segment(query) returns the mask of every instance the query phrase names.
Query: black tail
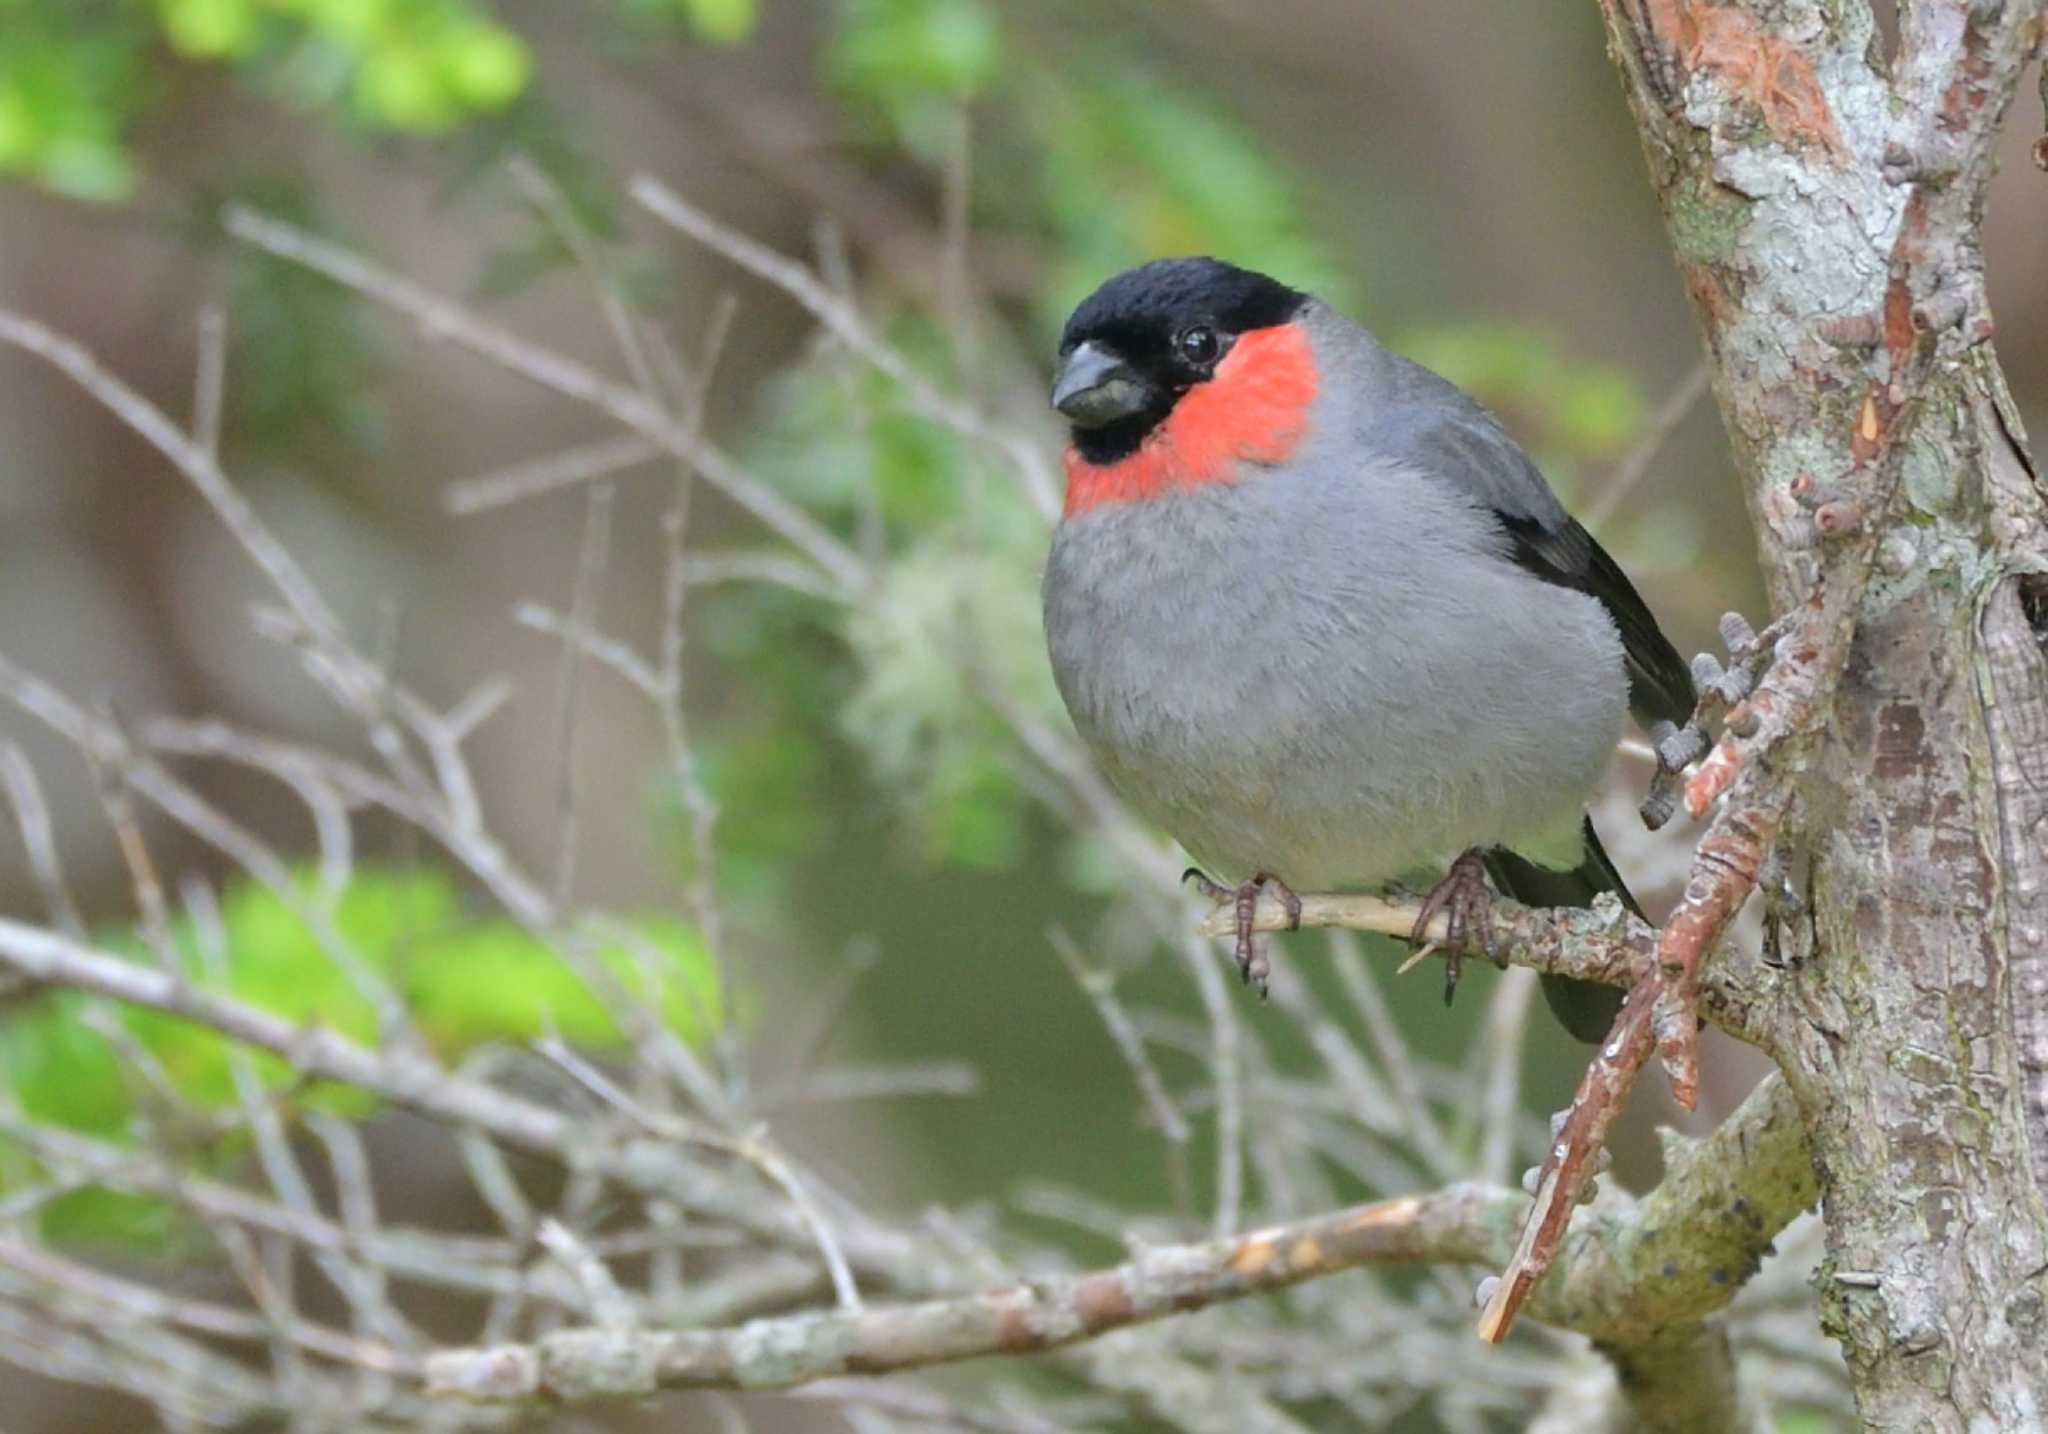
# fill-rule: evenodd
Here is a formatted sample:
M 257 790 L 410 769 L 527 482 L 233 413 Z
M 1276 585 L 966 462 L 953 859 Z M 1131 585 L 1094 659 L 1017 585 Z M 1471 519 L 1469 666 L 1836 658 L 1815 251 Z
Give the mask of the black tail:
M 1514 900 L 1533 907 L 1589 907 L 1601 892 L 1614 892 L 1631 912 L 1640 917 L 1643 913 L 1605 852 L 1588 817 L 1583 824 L 1584 854 L 1578 867 L 1559 871 L 1545 868 L 1510 851 L 1496 848 L 1485 855 L 1487 871 L 1498 888 Z M 1626 994 L 1620 988 L 1544 974 L 1540 982 L 1549 1007 L 1573 1036 L 1592 1045 L 1606 1039 Z

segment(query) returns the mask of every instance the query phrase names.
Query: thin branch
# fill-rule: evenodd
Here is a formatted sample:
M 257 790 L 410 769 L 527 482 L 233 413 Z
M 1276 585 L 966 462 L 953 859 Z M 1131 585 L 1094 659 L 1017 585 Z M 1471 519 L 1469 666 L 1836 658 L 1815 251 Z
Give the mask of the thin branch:
M 1188 1163 L 1189 1126 L 1148 1054 L 1144 1041 L 1116 993 L 1112 976 L 1090 964 L 1064 929 L 1056 927 L 1049 932 L 1049 941 L 1082 991 L 1090 999 L 1126 1066 L 1165 1146 L 1168 1182 L 1175 1213 L 1184 1221 L 1192 1216 L 1193 1202 Z
M 598 409 L 688 464 L 728 498 L 807 555 L 844 590 L 864 589 L 869 574 L 857 555 L 811 517 L 746 470 L 716 445 L 695 435 L 647 397 L 554 352 L 526 342 L 464 308 L 300 228 L 247 209 L 232 208 L 224 225 L 233 236 L 281 259 L 297 263 L 417 320 L 430 335 L 449 339 L 533 383 Z
M 665 456 L 664 446 L 636 434 L 579 446 L 539 459 L 526 461 L 448 484 L 442 491 L 443 506 L 454 515 L 467 516 L 589 482 L 608 478 Z
M 1147 1249 L 1117 1267 L 916 1304 L 766 1318 L 735 1327 L 692 1331 L 573 1329 L 527 1344 L 437 1352 L 427 1363 L 432 1393 L 476 1400 L 577 1402 L 680 1388 L 778 1389 L 853 1374 L 871 1375 L 982 1356 L 1023 1354 L 1056 1348 L 1173 1314 L 1288 1288 L 1366 1264 L 1485 1264 L 1503 1258 L 1529 1205 L 1527 1197 L 1488 1185 L 1462 1183 L 1434 1193 L 1376 1202 L 1239 1235 Z M 1575 1231 L 1573 1279 L 1541 1297 L 1539 1314 L 1607 1342 L 1644 1345 L 1667 1331 L 1688 1329 L 1729 1301 L 1739 1286 L 1728 1271 L 1750 1267 L 1815 1194 L 1801 1127 L 1789 1092 L 1775 1075 L 1710 1139 L 1678 1151 L 1664 1186 L 1638 1209 L 1622 1203 Z M 1705 1221 L 1708 1235 L 1695 1260 L 1674 1266 L 1664 1255 L 1671 1231 Z
M 1581 521 L 1588 530 L 1599 533 L 1630 498 L 1683 421 L 1710 391 L 1710 369 L 1703 363 L 1695 365 L 1653 413 L 1637 439 L 1581 515 Z
M 873 1374 L 990 1354 L 1016 1354 L 1049 1349 L 1202 1305 L 1268 1292 L 1366 1263 L 1478 1263 L 1500 1252 L 1526 1200 L 1509 1192 L 1464 1185 L 1438 1194 L 1387 1201 L 1203 1244 L 1157 1248 L 1115 1268 L 962 1298 L 859 1311 L 788 1316 L 725 1330 L 676 1332 L 571 1330 L 526 1346 L 439 1352 L 429 1360 L 429 1390 L 440 1394 L 487 1400 L 556 1399 L 570 1401 L 688 1387 L 771 1389 L 854 1373 Z
M 1048 520 L 1059 512 L 1058 490 L 1041 440 L 998 428 L 968 405 L 945 394 L 923 378 L 902 354 L 874 334 L 852 305 L 805 267 L 716 221 L 656 179 L 642 174 L 631 181 L 631 196 L 656 217 L 789 295 L 850 349 L 896 383 L 913 410 L 1003 454 L 1016 471 L 1027 495 Z
M 1241 1219 L 1244 1185 L 1244 1065 L 1240 1025 L 1216 950 L 1209 944 L 1192 938 L 1175 942 L 1179 954 L 1192 973 L 1210 1030 L 1209 1072 L 1215 1103 L 1217 1174 L 1213 1228 L 1220 1237 L 1237 1231 Z
M 14 812 L 29 865 L 54 924 L 72 939 L 85 939 L 85 924 L 65 882 L 50 813 L 32 764 L 19 744 L 11 741 L 0 746 L 0 778 Z
M 551 899 L 557 911 L 566 911 L 572 905 L 581 818 L 575 748 L 581 706 L 583 651 L 577 639 L 598 632 L 597 615 L 602 581 L 608 567 L 615 491 L 609 483 L 590 488 L 586 504 L 584 533 L 573 578 L 568 620 L 570 637 L 563 642 L 557 677 L 555 713 L 557 746 L 556 850 Z

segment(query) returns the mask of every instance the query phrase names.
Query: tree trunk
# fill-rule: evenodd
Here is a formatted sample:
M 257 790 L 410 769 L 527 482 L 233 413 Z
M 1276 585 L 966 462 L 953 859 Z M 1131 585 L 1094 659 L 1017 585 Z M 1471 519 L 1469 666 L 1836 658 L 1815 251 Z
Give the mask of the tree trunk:
M 1807 1122 L 1828 1231 L 1822 1318 L 1847 1355 L 1867 1425 L 1888 1430 L 2039 1429 L 2048 1413 L 2048 669 L 2048 549 L 2042 489 L 1990 347 L 1978 234 L 1994 137 L 2042 30 L 2040 0 L 1903 4 L 1900 53 L 1888 59 L 1866 3 L 1603 0 L 1613 50 L 1636 114 L 1682 274 L 1704 331 L 1775 608 L 1839 603 L 1838 679 L 1798 741 L 1776 758 L 1797 764 L 1801 780 L 1778 847 L 1804 906 L 1783 902 L 1778 1055 Z

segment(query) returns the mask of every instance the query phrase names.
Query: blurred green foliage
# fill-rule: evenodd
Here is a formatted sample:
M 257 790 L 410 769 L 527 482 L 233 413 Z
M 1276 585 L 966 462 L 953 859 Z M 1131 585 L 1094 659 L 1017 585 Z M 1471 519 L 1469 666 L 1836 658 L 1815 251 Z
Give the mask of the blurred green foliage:
M 1566 357 L 1549 338 L 1521 327 L 1496 322 L 1436 326 L 1400 337 L 1396 346 L 1412 358 L 1446 376 L 1484 402 L 1512 426 L 1568 502 L 1583 481 L 1586 467 L 1619 459 L 1641 429 L 1645 414 L 1641 396 L 1631 377 L 1614 366 Z
M 383 872 L 359 871 L 332 906 L 331 932 L 402 1002 L 407 1022 L 437 1055 L 452 1061 L 485 1045 L 528 1043 L 548 1035 L 598 1053 L 625 1042 L 606 1004 L 566 957 L 505 918 L 470 915 L 449 878 L 433 871 Z M 162 1012 L 110 1005 L 72 992 L 51 992 L 10 1013 L 0 1043 L 0 1088 L 30 1120 L 97 1136 L 124 1140 L 144 1124 L 205 1143 L 204 1116 L 238 1104 L 235 1047 L 208 1029 Z M 375 1045 L 382 1036 L 378 1009 L 299 913 L 322 903 L 308 877 L 290 900 L 251 882 L 228 887 L 214 932 L 180 919 L 171 935 L 181 973 L 199 988 L 220 991 L 272 1015 Z M 693 932 L 666 916 L 632 922 L 633 942 L 595 945 L 587 958 L 618 991 L 689 1041 L 702 1042 L 719 1006 L 714 967 Z M 300 1081 L 281 1058 L 255 1051 L 244 1073 L 288 1113 L 315 1109 L 353 1116 L 369 1114 L 378 1102 L 361 1090 Z M 161 1232 L 163 1218 L 147 1203 L 94 1197 L 56 1202 L 47 1212 L 52 1235 L 99 1239 Z M 35 1165 L 0 1139 L 0 1189 L 34 1177 Z M 104 946 L 146 966 L 156 958 L 132 933 L 103 937 Z
M 1312 235 L 1301 194 L 1287 168 L 1263 150 L 1242 124 L 1211 101 L 1172 87 L 1135 55 L 1122 54 L 1076 67 L 1056 64 L 1020 74 L 1020 118 L 1035 127 L 1038 144 L 1035 201 L 1052 231 L 1052 267 L 1041 313 L 1048 333 L 1105 277 L 1145 258 L 1209 252 L 1274 274 L 1346 308 L 1357 295 L 1343 265 Z
M 807 854 L 850 829 L 842 809 L 884 810 L 914 859 L 961 875 L 1040 864 L 1076 892 L 1113 893 L 1129 874 L 1104 843 L 1067 833 L 1047 852 L 1045 802 L 1008 719 L 1065 727 L 1043 654 L 1036 589 L 1046 524 L 997 455 L 922 415 L 900 386 L 840 345 L 817 343 L 757 391 L 740 449 L 752 469 L 877 561 L 878 590 L 846 607 L 765 584 L 708 588 L 692 604 L 693 640 L 738 676 L 743 699 L 695 725 L 703 776 L 719 806 L 719 897 L 745 923 L 782 924 L 803 908 L 789 888 Z M 959 173 L 971 173 L 974 227 L 1029 257 L 1030 292 L 972 296 L 969 330 L 932 289 L 862 289 L 863 314 L 927 384 L 985 410 L 1006 412 L 1035 383 L 1054 329 L 1074 302 L 1111 272 L 1162 253 L 1210 252 L 1272 272 L 1369 319 L 1370 296 L 1317 232 L 1313 210 L 1291 172 L 1227 106 L 1178 83 L 1107 18 L 1085 47 L 1060 51 L 984 0 L 839 0 L 818 8 L 817 63 L 856 144 L 831 146 L 832 161 L 864 166 L 910 210 L 935 202 Z M 269 92 L 362 130 L 429 133 L 457 191 L 523 157 L 561 202 L 535 205 L 527 227 L 493 223 L 473 296 L 488 303 L 574 262 L 562 213 L 606 250 L 610 279 L 631 307 L 657 307 L 657 267 L 625 244 L 619 197 L 598 149 L 532 85 L 537 56 L 478 0 L 0 0 L 0 167 L 76 194 L 114 198 L 132 185 L 129 139 L 181 63 L 227 62 Z M 618 1036 L 565 965 L 505 922 L 466 918 L 439 877 L 370 877 L 348 892 L 340 916 L 348 941 L 395 984 L 427 1036 L 446 1053 L 530 1038 L 548 1028 L 600 1049 Z M 237 255 L 230 443 L 339 432 L 374 437 L 372 352 L 342 291 L 289 266 Z M 1623 452 L 1642 424 L 1643 402 L 1630 375 L 1570 356 L 1526 329 L 1478 321 L 1395 335 L 1397 346 L 1462 382 L 1507 418 L 1568 496 Z M 6 1084 L 31 1114 L 104 1134 L 127 1132 L 150 1108 L 129 1059 L 66 998 L 48 997 L 0 1043 Z M 375 1017 L 280 901 L 252 888 L 227 897 L 227 986 L 274 1011 L 372 1038 Z M 743 43 L 762 19 L 756 0 L 621 0 L 607 13 L 635 39 L 625 63 L 668 64 L 667 44 Z M 129 1014 L 119 1031 L 172 1075 L 180 1098 L 204 1111 L 232 1097 L 232 1073 L 218 1044 L 171 1021 Z M 700 999 L 709 981 L 687 931 L 643 925 Z M 679 794 L 656 788 L 649 801 L 684 866 L 692 849 Z M 313 205 L 283 180 L 242 197 L 313 223 Z M 669 1019 L 694 1037 L 696 1001 L 670 996 Z
M 179 64 L 228 63 L 266 92 L 297 105 L 331 112 L 373 130 L 434 134 L 505 109 L 530 86 L 534 60 L 528 45 L 478 0 L 0 0 L 0 174 L 18 174 L 75 197 L 102 200 L 125 198 L 135 185 L 129 133 L 170 87 Z M 754 0 L 621 0 L 626 15 L 644 23 L 685 27 L 706 40 L 728 43 L 746 38 L 756 21 Z

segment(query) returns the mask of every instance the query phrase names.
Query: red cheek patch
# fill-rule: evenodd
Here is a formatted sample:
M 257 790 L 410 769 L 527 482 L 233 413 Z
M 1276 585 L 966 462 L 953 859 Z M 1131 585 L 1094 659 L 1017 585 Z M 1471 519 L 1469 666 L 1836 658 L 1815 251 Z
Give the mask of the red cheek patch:
M 1308 337 L 1297 324 L 1289 323 L 1245 333 L 1206 382 L 1189 389 L 1134 453 L 1112 465 L 1091 465 L 1069 446 L 1064 457 L 1068 483 L 1065 511 L 1070 516 L 1103 502 L 1134 501 L 1171 489 L 1238 480 L 1244 462 L 1275 464 L 1291 456 L 1307 429 L 1307 410 L 1318 392 L 1318 374 Z

